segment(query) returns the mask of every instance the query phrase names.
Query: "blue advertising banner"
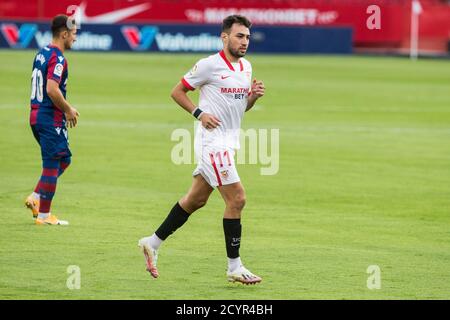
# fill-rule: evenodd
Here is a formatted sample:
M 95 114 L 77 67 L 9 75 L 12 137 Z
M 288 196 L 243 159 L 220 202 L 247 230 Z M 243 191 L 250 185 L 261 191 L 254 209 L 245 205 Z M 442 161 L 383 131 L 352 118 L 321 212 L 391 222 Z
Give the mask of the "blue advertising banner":
M 220 38 L 220 26 L 200 25 L 149 25 L 127 24 L 120 25 L 92 24 L 83 24 L 78 31 L 77 41 L 72 49 L 83 51 L 133 51 L 166 52 L 218 52 L 222 47 L 222 42 Z M 352 52 L 352 28 L 341 27 L 254 27 L 251 31 L 252 35 L 249 52 L 272 53 L 330 53 L 347 54 Z M 16 49 L 39 48 L 44 46 L 51 42 L 51 32 L 48 24 L 38 23 L 25 23 L 6 21 L 0 21 L 0 48 L 12 48 Z

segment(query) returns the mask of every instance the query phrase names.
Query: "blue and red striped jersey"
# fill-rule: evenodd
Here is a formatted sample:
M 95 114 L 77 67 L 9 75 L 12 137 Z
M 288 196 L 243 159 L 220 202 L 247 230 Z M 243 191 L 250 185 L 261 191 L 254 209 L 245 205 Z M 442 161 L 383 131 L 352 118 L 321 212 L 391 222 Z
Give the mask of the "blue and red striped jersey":
M 34 57 L 31 81 L 31 107 L 30 124 L 33 125 L 38 123 L 47 124 L 53 123 L 54 126 L 61 126 L 65 125 L 65 117 L 63 112 L 55 106 L 46 91 L 47 81 L 50 79 L 57 82 L 64 97 L 66 97 L 66 87 L 68 76 L 68 66 L 67 61 L 58 47 L 52 45 L 48 45 L 40 50 Z

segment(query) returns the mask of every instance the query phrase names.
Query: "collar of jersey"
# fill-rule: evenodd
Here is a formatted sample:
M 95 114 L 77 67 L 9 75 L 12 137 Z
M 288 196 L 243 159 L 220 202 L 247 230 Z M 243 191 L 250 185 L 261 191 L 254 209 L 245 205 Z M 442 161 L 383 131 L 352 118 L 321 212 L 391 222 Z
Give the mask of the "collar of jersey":
M 58 46 L 52 44 L 48 44 L 47 47 L 56 49 L 61 52 L 62 51 L 58 48 L 60 47 L 56 47 Z
M 230 70 L 235 71 L 234 67 L 233 66 L 229 60 L 227 58 L 223 50 L 222 49 L 219 53 L 219 54 L 225 62 L 229 68 Z M 243 69 L 243 65 L 241 59 L 239 59 L 240 70 L 242 73 Z

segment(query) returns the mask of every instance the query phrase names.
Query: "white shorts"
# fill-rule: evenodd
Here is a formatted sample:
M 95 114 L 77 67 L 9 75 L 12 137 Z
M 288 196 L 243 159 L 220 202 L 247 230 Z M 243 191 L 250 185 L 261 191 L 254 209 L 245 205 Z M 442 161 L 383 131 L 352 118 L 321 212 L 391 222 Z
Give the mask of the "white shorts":
M 234 158 L 235 153 L 234 149 L 219 147 L 208 147 L 204 146 L 201 150 L 196 150 L 196 157 L 198 164 L 193 173 L 194 177 L 201 174 L 204 179 L 214 188 L 219 186 L 232 184 L 241 181 L 235 165 Z

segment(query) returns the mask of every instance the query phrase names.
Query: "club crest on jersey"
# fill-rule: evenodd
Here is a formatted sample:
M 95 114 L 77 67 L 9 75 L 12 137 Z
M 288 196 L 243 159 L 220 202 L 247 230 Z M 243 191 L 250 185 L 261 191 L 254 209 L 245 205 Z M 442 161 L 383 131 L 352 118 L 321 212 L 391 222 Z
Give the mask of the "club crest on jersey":
M 226 180 L 228 179 L 229 175 L 229 174 L 228 170 L 224 170 L 220 172 L 223 179 Z
M 57 64 L 56 65 L 53 73 L 59 77 L 61 77 L 63 70 L 63 65 L 59 63 Z

